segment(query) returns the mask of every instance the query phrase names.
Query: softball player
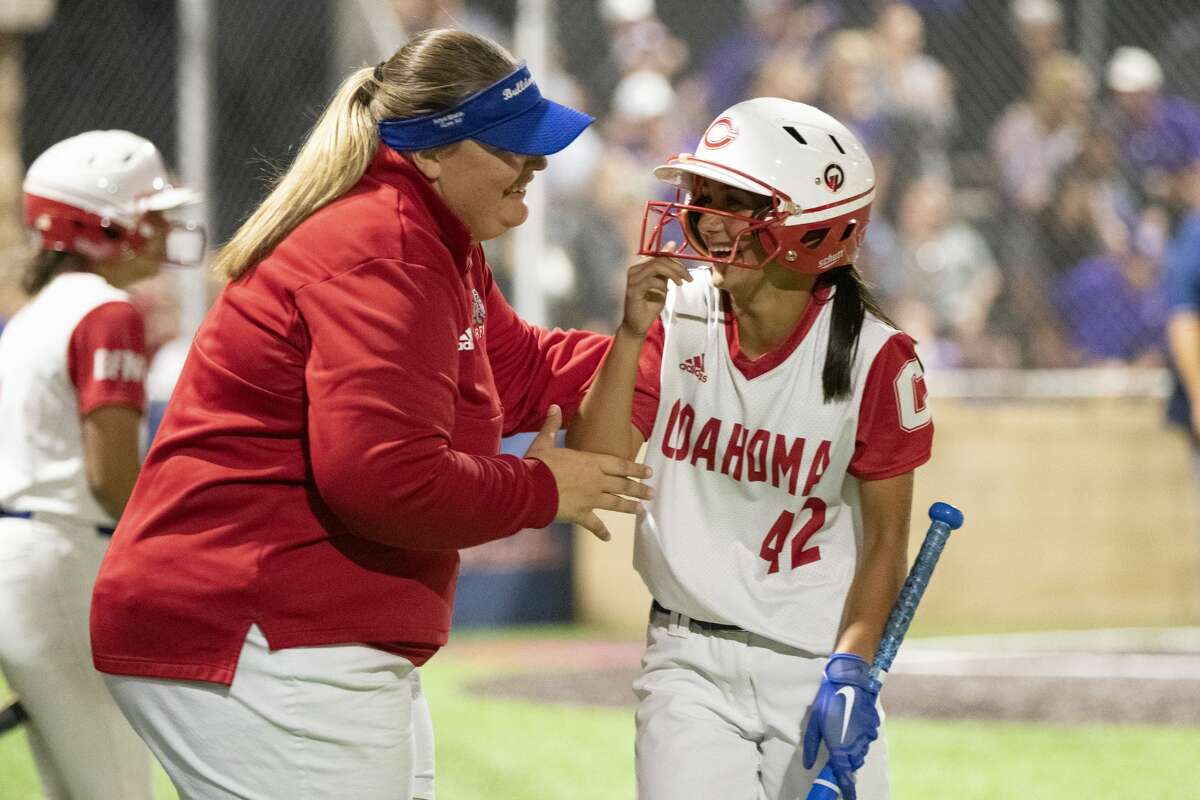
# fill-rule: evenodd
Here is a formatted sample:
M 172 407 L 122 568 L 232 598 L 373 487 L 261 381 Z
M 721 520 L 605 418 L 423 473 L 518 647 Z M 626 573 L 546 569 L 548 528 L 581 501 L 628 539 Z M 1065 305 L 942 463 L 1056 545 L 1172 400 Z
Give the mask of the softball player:
M 802 798 L 827 754 L 846 798 L 856 798 L 855 770 L 864 800 L 887 798 L 886 749 L 878 737 L 880 721 L 867 667 L 904 577 L 913 470 L 929 457 L 933 430 L 913 341 L 887 322 L 853 267 L 875 194 L 873 166 L 854 134 L 827 114 L 800 103 L 764 97 L 734 105 L 708 127 L 695 153 L 673 157 L 654 174 L 688 193 L 674 202 L 648 202 L 641 253 L 655 257 L 630 268 L 623 325 L 569 436 L 571 446 L 629 456 L 645 442 L 656 494 L 639 517 L 633 560 L 654 598 L 642 673 L 633 686 L 638 697 L 636 759 L 639 796 L 646 800 L 686 797 Z M 712 268 L 688 273 L 675 257 L 709 262 Z M 677 224 L 685 248 L 662 245 Z
M 31 298 L 0 334 L 0 667 L 29 715 L 28 738 L 47 798 L 137 799 L 150 797 L 148 752 L 121 715 L 92 664 L 88 636 L 88 611 L 93 584 L 113 526 L 128 498 L 138 470 L 138 442 L 144 402 L 145 334 L 142 315 L 130 302 L 124 286 L 157 273 L 167 254 L 167 210 L 199 198 L 193 191 L 171 187 L 161 156 L 152 143 L 129 132 L 110 130 L 84 133 L 54 145 L 32 163 L 24 183 L 24 220 L 39 241 L 39 251 L 26 269 L 22 283 Z

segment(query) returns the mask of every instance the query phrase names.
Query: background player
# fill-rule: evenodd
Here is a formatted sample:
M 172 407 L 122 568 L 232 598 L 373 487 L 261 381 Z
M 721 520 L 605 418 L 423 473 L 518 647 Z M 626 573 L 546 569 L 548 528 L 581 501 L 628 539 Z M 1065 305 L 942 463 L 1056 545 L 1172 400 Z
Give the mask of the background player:
M 171 187 L 162 157 L 151 142 L 123 130 L 86 132 L 52 146 L 30 165 L 24 184 L 24 217 L 40 248 L 23 273 L 23 287 L 31 298 L 0 334 L 0 667 L 30 716 L 26 731 L 47 798 L 129 800 L 150 797 L 148 752 L 121 715 L 92 664 L 88 635 L 88 607 L 99 563 L 137 477 L 146 361 L 144 320 L 123 288 L 157 273 L 167 256 L 168 223 L 163 212 L 199 198 L 194 191 Z
M 673 157 L 655 176 L 689 191 L 685 202 L 649 203 L 642 252 L 656 257 L 629 270 L 624 315 L 615 343 L 568 436 L 570 445 L 629 457 L 645 442 L 656 495 L 639 520 L 634 562 L 655 599 L 637 695 L 637 782 L 643 800 L 689 797 L 751 797 L 803 797 L 814 776 L 819 746 L 827 746 L 846 798 L 855 798 L 854 778 L 881 723 L 867 681 L 868 665 L 905 574 L 913 469 L 929 458 L 933 429 L 913 342 L 884 318 L 853 267 L 875 194 L 873 168 L 861 145 L 846 127 L 815 107 L 762 97 L 734 105 L 708 127 L 695 155 Z M 862 798 L 887 798 L 886 747 L 874 746 L 861 772 Z M 712 268 L 688 274 L 661 242 L 675 221 L 689 244 L 679 255 L 710 262 Z M 801 724 L 809 716 L 801 753 Z

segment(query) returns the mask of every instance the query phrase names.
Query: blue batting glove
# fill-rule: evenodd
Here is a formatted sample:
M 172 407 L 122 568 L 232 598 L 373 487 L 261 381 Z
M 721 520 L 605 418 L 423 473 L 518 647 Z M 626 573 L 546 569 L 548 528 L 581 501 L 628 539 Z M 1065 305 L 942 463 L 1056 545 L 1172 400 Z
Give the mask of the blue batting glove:
M 869 664 L 859 656 L 848 653 L 834 653 L 826 664 L 825 675 L 813 704 L 803 737 L 803 765 L 808 770 L 815 765 L 820 745 L 824 743 L 829 753 L 829 763 L 845 800 L 856 800 L 854 773 L 863 765 L 870 743 L 877 738 L 880 721 L 876 706 L 880 686 L 871 679 Z

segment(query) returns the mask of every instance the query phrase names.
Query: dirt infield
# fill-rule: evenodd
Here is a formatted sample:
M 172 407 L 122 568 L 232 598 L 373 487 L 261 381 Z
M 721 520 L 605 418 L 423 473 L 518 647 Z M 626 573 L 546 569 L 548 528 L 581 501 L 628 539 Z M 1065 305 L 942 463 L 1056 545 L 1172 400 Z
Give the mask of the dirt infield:
M 913 643 L 899 658 L 888 680 L 883 700 L 891 716 L 943 719 L 985 719 L 1066 723 L 1128 723 L 1200 726 L 1200 629 L 1178 629 L 1165 636 L 1139 631 L 982 638 L 946 639 Z M 638 670 L 639 646 L 560 641 L 522 647 L 521 657 L 508 653 L 510 667 L 536 661 L 542 668 L 474 682 L 468 688 L 479 695 L 523 698 L 551 703 L 629 707 L 635 702 L 630 686 Z M 492 656 L 506 657 L 493 649 Z

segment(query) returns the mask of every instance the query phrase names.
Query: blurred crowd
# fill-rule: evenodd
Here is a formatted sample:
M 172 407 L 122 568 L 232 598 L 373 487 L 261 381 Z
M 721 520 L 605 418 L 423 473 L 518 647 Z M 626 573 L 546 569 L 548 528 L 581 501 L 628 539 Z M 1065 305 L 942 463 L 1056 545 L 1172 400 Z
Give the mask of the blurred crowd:
M 624 275 L 640 240 L 644 201 L 672 196 L 651 170 L 672 153 L 692 151 L 703 126 L 727 106 L 752 96 L 774 96 L 812 103 L 848 124 L 870 150 L 878 177 L 878 192 L 861 267 L 896 322 L 917 338 L 928 368 L 1071 367 L 1110 362 L 1152 366 L 1165 364 L 1165 264 L 1172 256 L 1200 260 L 1180 232 L 1188 216 L 1200 214 L 1200 10 L 1191 0 L 1109 4 L 1040 0 L 557 0 L 549 64 L 537 71 L 547 94 L 594 114 L 599 122 L 553 161 L 547 173 L 549 250 L 537 266 L 553 324 L 610 332 L 617 322 Z M 402 33 L 443 26 L 462 26 L 513 47 L 514 0 L 389 0 Z M 139 293 L 166 341 L 179 313 L 168 288 L 151 286 Z M 246 172 L 245 153 L 230 149 L 240 139 L 223 131 L 220 170 Z M 1104 34 L 1083 53 L 1083 9 L 1099 9 Z M 501 281 L 512 277 L 507 246 L 488 248 Z M 225 189 L 225 209 L 235 221 L 245 212 L 243 198 Z M 230 119 L 254 121 L 260 98 L 247 109 L 231 104 Z M 258 153 L 270 128 L 248 137 L 247 152 Z M 0 312 L 17 304 L 0 295 Z
M 553 252 L 541 268 L 557 324 L 612 330 L 624 271 L 639 242 L 644 199 L 665 196 L 650 170 L 671 153 L 691 151 L 705 122 L 736 101 L 753 96 L 776 96 L 815 104 L 848 124 L 869 147 L 878 175 L 878 193 L 861 268 L 877 288 L 893 318 L 920 341 L 921 357 L 932 367 L 1067 367 L 1112 362 L 1151 366 L 1164 364 L 1164 256 L 1200 182 L 1200 99 L 1172 92 L 1159 57 L 1145 48 L 1113 44 L 1092 67 L 1070 47 L 1065 9 L 1055 0 L 1005 1 L 1001 28 L 985 33 L 1005 46 L 1006 63 L 984 51 L 970 70 L 974 4 L 953 0 L 838 2 L 834 0 L 744 0 L 732 17 L 691 26 L 664 19 L 669 0 L 600 0 L 597 8 L 604 35 L 588 30 L 587 39 L 608 43 L 604 52 L 573 53 L 566 24 L 555 53 L 560 82 L 550 93 L 591 111 L 601 122 L 556 160 L 548 172 Z M 396 3 L 408 28 L 456 22 L 507 39 L 504 29 L 477 4 L 408 0 Z M 966 55 L 951 68 L 929 52 L 926 39 L 933 30 Z M 1194 19 L 1176 19 L 1177 27 L 1200 27 L 1200 11 Z

